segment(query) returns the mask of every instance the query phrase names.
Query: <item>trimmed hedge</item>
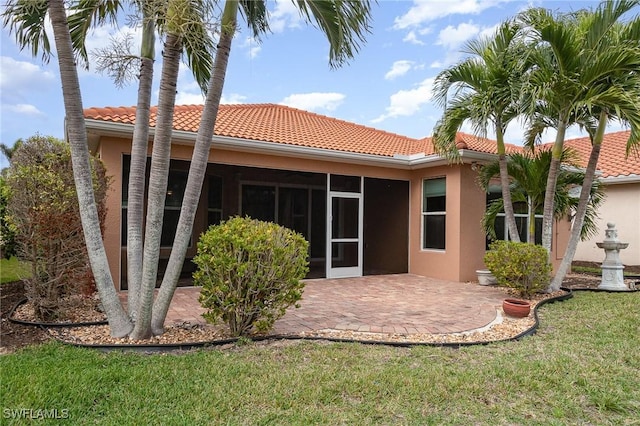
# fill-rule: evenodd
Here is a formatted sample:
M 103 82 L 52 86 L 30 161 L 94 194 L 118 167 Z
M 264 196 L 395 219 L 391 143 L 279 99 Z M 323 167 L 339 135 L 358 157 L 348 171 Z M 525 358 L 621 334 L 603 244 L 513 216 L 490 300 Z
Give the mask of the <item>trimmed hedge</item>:
M 194 275 L 194 284 L 202 287 L 199 299 L 202 306 L 208 310 L 202 315 L 208 322 L 215 323 L 222 321 L 228 325 L 232 334 L 236 336 L 246 335 L 254 328 L 261 333 L 271 329 L 276 320 L 284 315 L 288 307 L 297 303 L 301 299 L 304 284 L 301 280 L 308 273 L 308 243 L 300 234 L 273 223 L 264 222 L 247 218 L 235 217 L 211 228 L 201 236 L 198 246 L 198 252 L 193 261 L 198 267 Z

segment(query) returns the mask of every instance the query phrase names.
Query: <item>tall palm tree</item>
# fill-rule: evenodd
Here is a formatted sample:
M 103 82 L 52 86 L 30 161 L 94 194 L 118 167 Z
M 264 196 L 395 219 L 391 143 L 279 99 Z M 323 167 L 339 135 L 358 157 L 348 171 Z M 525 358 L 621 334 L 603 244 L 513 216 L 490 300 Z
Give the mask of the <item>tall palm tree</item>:
M 10 31 L 15 32 L 18 43 L 22 48 L 30 46 L 34 55 L 38 55 L 41 48 L 44 60 L 48 59 L 50 52 L 50 45 L 44 29 L 45 16 L 49 15 L 54 35 L 62 86 L 67 125 L 75 182 L 84 234 L 91 265 L 97 288 L 110 325 L 111 335 L 118 337 L 123 337 L 129 334 L 132 329 L 132 324 L 120 302 L 112 280 L 102 238 L 97 208 L 93 191 L 93 184 L 80 88 L 73 47 L 68 25 L 64 0 L 32 1 L 17 0 L 8 2 L 3 17 L 3 26 L 10 26 Z
M 638 156 L 640 143 L 640 76 L 640 17 L 636 16 L 633 20 L 623 23 L 617 23 L 607 35 L 612 38 L 611 42 L 623 48 L 625 54 L 619 59 L 636 64 L 634 71 L 627 71 L 627 67 L 621 67 L 621 72 L 612 75 L 605 85 L 603 96 L 611 97 L 608 102 L 614 107 L 590 108 L 585 106 L 583 113 L 593 124 L 586 127 L 591 138 L 592 147 L 586 170 L 586 175 L 583 184 L 570 239 L 561 263 L 556 272 L 550 286 L 551 291 L 558 290 L 571 265 L 577 248 L 579 230 L 583 223 L 588 224 L 588 191 L 584 190 L 595 180 L 595 174 L 607 124 L 613 120 L 620 121 L 629 125 L 631 129 L 626 147 L 627 156 L 633 152 Z
M 507 161 L 507 169 L 513 183 L 510 189 L 514 203 L 521 203 L 527 206 L 528 220 L 528 242 L 534 244 L 536 240 L 535 216 L 541 211 L 544 204 L 547 177 L 552 157 L 550 150 L 539 150 L 534 153 L 518 153 L 509 155 Z M 571 216 L 578 206 L 578 199 L 572 195 L 573 189 L 582 186 L 585 179 L 585 173 L 577 167 L 577 153 L 569 149 L 565 149 L 561 158 L 565 167 L 560 169 L 555 194 L 555 206 L 554 219 Z M 599 182 L 591 183 L 589 193 L 589 202 L 586 210 L 585 223 L 581 228 L 580 237 L 584 239 L 594 235 L 597 231 L 595 220 L 597 216 L 597 209 L 605 197 Z M 503 211 L 503 199 L 498 199 L 491 203 L 483 217 L 482 224 L 485 231 L 491 238 L 496 239 L 495 226 L 496 217 Z M 483 189 L 488 192 L 491 184 L 499 175 L 499 166 L 497 161 L 481 167 L 479 174 L 478 182 Z
M 152 311 L 153 290 L 155 286 L 164 201 L 168 173 L 172 117 L 175 98 L 175 80 L 181 51 L 186 39 L 184 35 L 202 31 L 203 2 L 188 0 L 170 0 L 165 17 L 166 35 L 163 54 L 164 59 L 150 176 L 148 210 L 144 250 L 143 271 L 135 327 L 131 331 L 131 320 L 122 310 L 117 300 L 108 267 L 101 270 L 108 275 L 113 298 L 102 284 L 98 286 L 100 295 L 115 300 L 119 305 L 125 325 L 111 331 L 114 336 L 124 336 L 128 334 L 136 340 L 151 336 L 150 320 Z M 268 29 L 266 18 L 266 1 L 231 0 L 224 7 L 223 28 L 218 45 L 219 52 L 216 56 L 216 72 L 211 76 L 205 109 L 194 152 L 194 160 L 187 185 L 176 240 L 158 299 L 153 309 L 155 332 L 160 332 L 177 282 L 177 275 L 170 272 L 182 266 L 188 242 L 182 242 L 181 237 L 191 233 L 194 214 L 199 198 L 223 85 L 231 43 L 235 30 L 238 10 L 242 11 L 254 35 L 264 34 Z M 370 5 L 368 1 L 356 2 L 344 2 L 337 0 L 305 0 L 295 3 L 309 22 L 315 22 L 326 35 L 330 43 L 330 66 L 340 66 L 354 56 L 369 29 Z M 47 10 L 46 2 L 32 2 L 16 0 L 16 4 L 22 6 L 23 20 L 16 19 L 17 7 L 5 13 L 5 23 L 22 22 L 22 26 L 16 26 L 16 35 L 20 46 L 31 46 L 35 55 L 42 47 L 44 58 L 49 52 L 49 45 L 44 30 L 44 20 Z M 64 28 L 67 34 L 70 56 L 64 59 L 73 58 L 73 47 L 66 19 L 57 23 L 60 29 Z M 76 97 L 64 95 L 77 104 L 81 115 L 82 110 L 78 87 Z M 78 121 L 70 121 L 69 125 L 78 125 Z M 70 136 L 75 136 L 79 133 L 70 131 Z M 197 42 L 191 46 L 201 47 Z M 107 309 L 107 314 L 111 316 L 111 310 Z M 185 15 L 185 11 L 195 13 Z M 31 30 L 24 33 L 23 28 Z
M 233 37 L 237 28 L 237 16 L 239 11 L 243 14 L 253 36 L 257 38 L 268 31 L 266 0 L 227 0 L 224 6 L 214 67 L 196 140 L 175 238 L 168 264 L 153 310 L 152 330 L 154 334 L 161 334 L 170 302 L 176 287 L 192 231 L 196 211 L 203 183 L 225 78 Z M 369 29 L 371 10 L 369 1 L 345 2 L 337 0 L 300 0 L 295 3 L 308 23 L 315 23 L 328 39 L 330 48 L 329 63 L 332 67 L 342 66 L 355 56 Z
M 213 7 L 213 3 L 188 1 L 171 3 L 172 7 L 165 9 L 165 3 L 147 0 L 132 0 L 133 5 L 141 12 L 142 39 L 138 80 L 138 97 L 132 145 L 130 170 L 128 187 L 127 226 L 127 254 L 128 308 L 130 316 L 135 320 L 139 307 L 144 259 L 143 252 L 144 194 L 148 147 L 151 94 L 153 78 L 153 65 L 155 54 L 155 33 L 157 28 L 161 35 L 172 32 L 180 37 L 184 46 L 185 54 L 195 79 L 205 91 L 211 73 L 213 42 L 206 27 L 206 16 Z M 72 12 L 69 19 L 72 38 L 81 57 L 86 61 L 87 56 L 84 41 L 93 21 L 100 25 L 107 20 L 114 21 L 121 2 L 117 0 L 84 0 L 71 8 Z M 164 132 L 156 136 L 155 141 L 166 147 L 168 134 Z M 175 71 L 169 78 L 168 83 L 160 87 L 170 87 L 178 82 Z M 158 256 L 147 257 L 146 262 L 157 265 Z M 116 69 L 127 65 L 119 62 L 108 64 Z M 169 108 L 173 111 L 173 102 L 164 104 L 165 111 Z M 169 114 L 161 113 L 165 120 L 169 120 Z M 164 60 L 163 69 L 171 63 Z M 176 56 L 171 66 L 175 67 Z M 156 222 L 149 226 L 158 226 Z
M 470 121 L 477 136 L 486 137 L 489 126 L 495 130 L 502 192 L 510 240 L 519 241 L 519 235 L 517 229 L 509 187 L 504 136 L 508 123 L 518 115 L 519 87 L 527 68 L 525 45 L 519 37 L 520 27 L 512 21 L 506 21 L 500 25 L 493 37 L 476 40 L 467 44 L 466 51 L 472 55 L 460 63 L 441 72 L 435 79 L 435 100 L 445 107 L 442 118 L 437 122 L 434 132 L 433 139 L 436 151 L 454 160 L 460 158 L 456 145 L 456 134 L 465 122 Z
M 629 49 L 628 43 L 620 43 L 615 35 L 616 27 L 626 14 L 639 4 L 637 0 L 603 1 L 594 12 L 585 10 L 572 13 L 560 14 L 537 8 L 530 9 L 519 15 L 518 20 L 529 29 L 528 37 L 536 45 L 531 50 L 535 65 L 525 90 L 530 107 L 528 113 L 533 123 L 528 135 L 528 143 L 532 144 L 545 127 L 554 127 L 557 133 L 552 149 L 552 159 L 546 187 L 546 196 L 544 204 L 542 244 L 550 253 L 554 210 L 554 190 L 558 177 L 566 130 L 571 125 L 577 123 L 588 126 L 594 121 L 585 116 L 584 112 L 599 110 L 617 111 L 622 101 L 619 87 L 611 84 L 616 76 L 638 72 L 638 53 Z M 588 192 L 584 192 L 585 206 Z

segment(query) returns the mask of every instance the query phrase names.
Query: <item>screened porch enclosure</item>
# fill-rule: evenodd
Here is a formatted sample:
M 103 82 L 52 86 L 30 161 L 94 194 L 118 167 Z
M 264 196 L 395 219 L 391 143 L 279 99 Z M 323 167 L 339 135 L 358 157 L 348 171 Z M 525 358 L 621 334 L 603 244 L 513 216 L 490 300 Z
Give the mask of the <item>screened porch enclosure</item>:
M 408 234 L 409 182 L 316 173 L 216 164 L 208 164 L 200 201 L 195 218 L 192 238 L 185 259 L 179 285 L 184 286 L 192 285 L 191 277 L 195 267 L 191 261 L 196 253 L 198 237 L 210 226 L 237 215 L 274 222 L 300 233 L 309 241 L 309 254 L 310 270 L 307 278 L 325 278 L 332 266 L 351 265 L 355 262 L 360 267 L 359 275 L 406 273 L 408 269 Z M 158 275 L 158 285 L 166 267 L 179 216 L 189 165 L 187 161 L 171 160 L 163 227 Z M 123 175 L 121 225 L 121 289 L 127 289 L 126 223 L 127 219 L 127 187 L 131 156 L 125 155 L 123 159 Z M 329 197 L 327 181 L 332 178 L 334 186 L 329 192 L 339 197 Z M 351 192 L 358 181 L 360 193 Z M 328 268 L 326 260 L 329 256 L 332 260 Z M 348 239 L 332 238 L 332 234 Z

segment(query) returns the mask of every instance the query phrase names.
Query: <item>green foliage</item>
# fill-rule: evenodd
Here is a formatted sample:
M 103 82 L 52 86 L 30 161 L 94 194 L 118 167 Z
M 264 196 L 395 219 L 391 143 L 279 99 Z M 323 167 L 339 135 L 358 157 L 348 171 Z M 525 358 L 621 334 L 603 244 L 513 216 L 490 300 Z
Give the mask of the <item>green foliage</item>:
M 202 287 L 199 301 L 208 311 L 203 315 L 208 322 L 216 323 L 221 320 L 228 324 L 234 336 L 246 335 L 253 327 L 262 332 L 269 330 L 277 319 L 283 316 L 289 306 L 296 304 L 301 298 L 304 284 L 301 280 L 308 271 L 307 249 L 309 244 L 301 235 L 279 225 L 247 218 L 235 217 L 209 229 L 206 233 L 202 235 L 198 244 L 198 253 L 193 260 L 198 267 L 194 275 L 194 284 Z
M 532 244 L 499 240 L 492 243 L 489 250 L 484 257 L 485 264 L 495 277 L 500 285 L 512 288 L 518 291 L 521 297 L 531 298 L 534 293 L 542 290 L 547 287 L 550 281 L 551 267 L 547 260 L 547 251 L 541 246 Z
M 94 282 L 89 266 L 77 199 L 69 145 L 58 139 L 36 135 L 28 139 L 13 155 L 6 179 L 10 194 L 7 205 L 7 221 L 14 229 L 18 257 L 31 265 L 31 276 L 25 280 L 26 297 L 36 306 L 36 315 L 42 320 L 54 319 L 60 313 L 62 297 L 77 292 L 90 293 L 94 292 Z M 105 201 L 108 182 L 103 164 L 96 158 L 92 158 L 95 196 L 102 224 L 106 215 Z
M 10 193 L 5 177 L 0 175 L 0 254 L 1 252 L 0 258 L 9 259 L 16 254 L 15 228 L 7 219 L 7 206 Z

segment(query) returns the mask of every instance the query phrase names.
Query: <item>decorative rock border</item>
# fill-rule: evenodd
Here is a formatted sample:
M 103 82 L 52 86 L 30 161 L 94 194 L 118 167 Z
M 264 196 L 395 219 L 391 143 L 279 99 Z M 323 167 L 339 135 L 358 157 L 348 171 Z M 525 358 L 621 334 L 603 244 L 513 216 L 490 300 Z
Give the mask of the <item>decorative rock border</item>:
M 566 294 L 543 300 L 534 307 L 534 325 L 513 337 L 504 339 L 485 341 L 455 342 L 417 342 L 348 338 L 321 336 L 283 335 L 250 336 L 251 341 L 282 340 L 296 340 L 325 341 L 341 343 L 358 343 L 370 345 L 383 345 L 397 347 L 431 346 L 456 348 L 479 345 L 485 345 L 498 342 L 517 341 L 525 337 L 535 334 L 540 322 L 537 311 L 539 307 L 547 303 L 567 300 L 573 297 L 572 290 L 563 288 Z M 198 342 L 188 342 L 173 344 L 94 344 L 76 343 L 67 341 L 54 336 L 58 341 L 71 346 L 95 349 L 105 352 L 118 351 L 131 351 L 143 353 L 158 353 L 183 351 L 207 347 L 215 347 L 237 343 L 240 338 L 228 338 L 217 340 Z
M 91 326 L 104 325 L 109 324 L 107 320 L 98 321 L 82 322 L 51 323 L 45 322 L 38 322 L 22 320 L 13 317 L 14 314 L 18 307 L 28 302 L 26 298 L 13 305 L 15 306 L 8 312 L 7 319 L 11 322 L 17 324 L 28 326 L 37 326 L 47 328 L 61 328 Z

